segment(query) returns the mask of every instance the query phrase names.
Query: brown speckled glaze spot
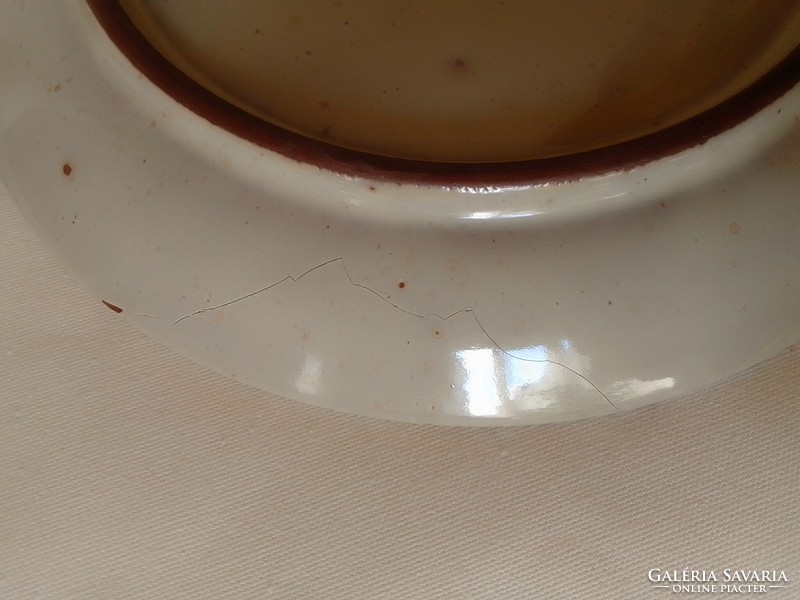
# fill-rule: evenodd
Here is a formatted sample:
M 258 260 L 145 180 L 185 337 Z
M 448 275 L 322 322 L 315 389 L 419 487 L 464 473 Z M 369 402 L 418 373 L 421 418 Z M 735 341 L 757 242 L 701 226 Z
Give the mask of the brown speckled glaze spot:
M 69 163 L 64 163 L 62 167 L 62 171 L 65 176 L 69 177 L 71 174 L 73 169 Z
M 457 58 L 452 60 L 448 63 L 448 67 L 451 72 L 455 74 L 464 75 L 470 74 L 472 71 L 470 67 L 464 59 Z

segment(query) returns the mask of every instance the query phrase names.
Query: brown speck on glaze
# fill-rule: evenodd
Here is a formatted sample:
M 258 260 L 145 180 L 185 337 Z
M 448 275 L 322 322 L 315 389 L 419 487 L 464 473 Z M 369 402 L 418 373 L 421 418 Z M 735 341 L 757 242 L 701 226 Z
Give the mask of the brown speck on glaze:
M 448 66 L 449 70 L 453 73 L 460 74 L 468 74 L 472 73 L 472 69 L 466 62 L 466 61 L 460 58 L 456 58 L 448 61 Z
M 443 331 L 439 328 L 437 328 L 433 330 L 432 335 L 435 339 L 440 339 L 443 335 Z
M 397 285 L 398 288 L 403 289 L 406 287 L 406 282 L 404 281 L 399 281 Z
M 368 189 L 372 192 L 376 191 L 376 187 L 371 185 Z
M 729 232 L 734 235 L 739 234 L 741 230 L 741 228 L 739 224 L 735 222 L 731 222 L 728 227 Z
M 612 300 L 608 300 L 607 304 L 609 305 L 607 306 L 611 306 L 613 305 L 613 301 Z
M 70 164 L 68 163 L 64 163 L 62 167 L 62 171 L 65 176 L 69 177 L 71 174 L 73 170 Z
M 104 300 L 100 300 L 103 304 L 114 312 L 117 313 L 122 313 L 123 309 Z

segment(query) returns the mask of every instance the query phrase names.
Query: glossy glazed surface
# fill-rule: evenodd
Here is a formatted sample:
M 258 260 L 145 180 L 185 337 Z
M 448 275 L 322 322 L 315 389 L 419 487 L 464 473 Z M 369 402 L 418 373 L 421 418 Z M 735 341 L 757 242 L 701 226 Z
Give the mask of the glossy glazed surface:
M 39 231 L 97 293 L 135 323 L 188 356 L 252 384 L 289 397 L 352 412 L 397 419 L 452 424 L 520 424 L 604 415 L 690 392 L 767 357 L 800 338 L 800 203 L 800 143 L 795 122 L 800 115 L 800 90 L 794 90 L 741 126 L 699 147 L 627 173 L 610 173 L 571 184 L 441 188 L 393 184 L 327 172 L 266 151 L 213 126 L 172 100 L 133 69 L 106 37 L 82 1 L 59 4 L 3 4 L 0 17 L 0 177 Z

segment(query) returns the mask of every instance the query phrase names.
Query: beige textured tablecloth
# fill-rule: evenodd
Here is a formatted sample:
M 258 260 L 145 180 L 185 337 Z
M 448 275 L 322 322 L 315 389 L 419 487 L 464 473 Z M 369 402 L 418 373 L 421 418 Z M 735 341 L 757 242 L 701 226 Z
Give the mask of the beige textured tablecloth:
M 789 585 L 752 596 L 800 599 L 800 351 L 789 352 L 705 393 L 613 417 L 564 425 L 505 429 L 452 429 L 396 424 L 339 415 L 274 397 L 205 370 L 143 336 L 67 275 L 0 191 L 0 599 L 436 598 L 564 598 L 631 599 L 699 596 L 651 586 L 648 570 L 714 570 L 721 583 L 724 569 L 784 570 Z

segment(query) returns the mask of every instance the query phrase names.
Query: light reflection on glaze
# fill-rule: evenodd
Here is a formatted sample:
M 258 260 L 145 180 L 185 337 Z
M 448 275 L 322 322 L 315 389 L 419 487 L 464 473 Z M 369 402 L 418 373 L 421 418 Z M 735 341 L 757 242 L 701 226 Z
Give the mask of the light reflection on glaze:
M 469 414 L 476 416 L 494 416 L 500 414 L 501 402 L 501 395 L 498 387 L 503 375 L 501 367 L 502 362 L 497 360 L 497 350 L 493 348 L 473 348 L 456 352 L 464 372 L 463 387 L 466 397 Z
M 305 358 L 305 364 L 295 380 L 295 387 L 300 393 L 315 397 L 318 394 L 322 368 L 322 363 L 319 356 L 312 354 L 307 354 Z
M 544 182 L 544 183 L 513 185 L 468 186 L 449 187 L 445 188 L 462 194 L 479 195 L 501 194 L 525 192 L 547 188 L 551 186 L 551 182 Z
M 676 383 L 675 377 L 666 377 L 661 379 L 645 381 L 637 379 L 631 379 L 623 381 L 617 381 L 611 386 L 610 393 L 613 397 L 622 400 L 629 398 L 638 398 L 652 394 L 657 392 L 672 389 Z
M 543 345 L 503 350 L 495 347 L 473 348 L 456 351 L 456 356 L 463 372 L 461 380 L 468 414 L 475 416 L 506 416 L 555 407 L 563 390 L 574 384 L 575 372 L 589 372 L 589 358 L 576 351 L 571 340 L 564 339 L 560 341 L 561 350 L 555 353 Z
M 501 211 L 478 211 L 466 214 L 462 218 L 466 220 L 493 220 L 504 219 L 502 220 L 524 218 L 535 216 L 542 213 L 539 211 L 521 211 L 517 212 Z

